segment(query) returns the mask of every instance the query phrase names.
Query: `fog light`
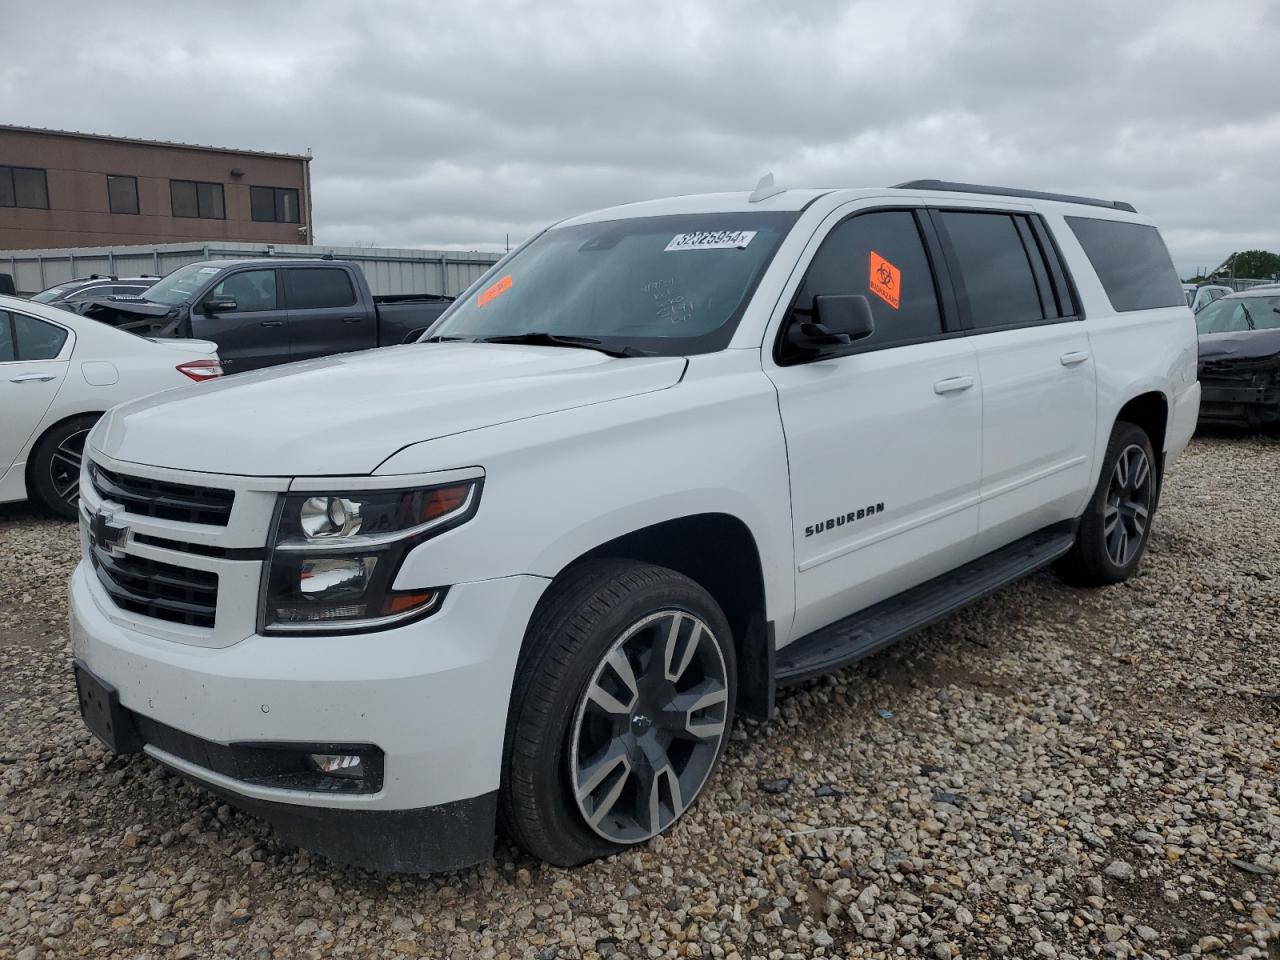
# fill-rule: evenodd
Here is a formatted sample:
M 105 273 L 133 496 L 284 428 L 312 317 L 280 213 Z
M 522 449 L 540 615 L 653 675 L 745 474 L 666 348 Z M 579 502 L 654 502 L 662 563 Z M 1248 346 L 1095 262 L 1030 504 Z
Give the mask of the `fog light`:
M 315 771 L 331 776 L 353 779 L 363 779 L 365 775 L 365 769 L 362 755 L 324 754 L 309 754 L 306 759 Z

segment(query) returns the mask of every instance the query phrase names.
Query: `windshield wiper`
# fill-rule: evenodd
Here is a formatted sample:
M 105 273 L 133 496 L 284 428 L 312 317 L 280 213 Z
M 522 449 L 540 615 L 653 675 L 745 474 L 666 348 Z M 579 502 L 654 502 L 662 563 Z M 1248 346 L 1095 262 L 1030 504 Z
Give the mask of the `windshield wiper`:
M 1256 330 L 1256 325 L 1248 308 L 1241 302 L 1241 309 L 1250 330 Z
M 476 342 L 552 346 L 592 349 L 614 357 L 637 357 L 652 356 L 652 353 L 630 345 L 617 347 L 607 346 L 600 340 L 592 337 L 556 334 L 540 331 L 518 334 L 494 336 L 477 338 Z
M 469 339 L 465 337 L 457 335 L 442 335 L 438 334 L 426 338 L 420 342 L 433 343 L 446 342 L 463 341 Z

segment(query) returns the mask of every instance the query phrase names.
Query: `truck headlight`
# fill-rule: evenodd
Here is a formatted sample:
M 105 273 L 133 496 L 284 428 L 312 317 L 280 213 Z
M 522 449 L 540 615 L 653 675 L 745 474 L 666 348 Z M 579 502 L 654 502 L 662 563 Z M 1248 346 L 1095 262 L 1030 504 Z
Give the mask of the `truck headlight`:
M 471 519 L 478 506 L 482 480 L 477 478 L 448 484 L 406 489 L 286 494 L 280 502 L 264 572 L 259 613 L 259 631 L 265 633 L 330 633 L 380 629 L 423 616 L 440 607 L 445 587 L 399 591 L 391 589 L 405 555 L 422 542 Z

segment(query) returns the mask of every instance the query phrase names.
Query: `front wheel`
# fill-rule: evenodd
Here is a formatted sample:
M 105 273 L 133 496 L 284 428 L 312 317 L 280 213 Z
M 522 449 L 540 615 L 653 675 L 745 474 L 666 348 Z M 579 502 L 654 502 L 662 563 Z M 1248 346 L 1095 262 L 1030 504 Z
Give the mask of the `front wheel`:
M 1076 543 L 1060 564 L 1060 570 L 1070 579 L 1083 585 L 1105 585 L 1126 581 L 1137 569 L 1147 546 L 1152 518 L 1155 510 L 1158 476 L 1155 455 L 1146 432 L 1133 423 L 1117 422 L 1108 444 L 1098 485 L 1080 520 Z
M 533 618 L 513 688 L 500 806 L 505 830 L 522 848 L 547 861 L 566 867 L 612 853 L 665 832 L 688 810 L 711 776 L 729 738 L 736 692 L 736 667 L 729 625 L 714 599 L 696 583 L 673 570 L 627 561 L 602 561 L 581 566 L 552 587 Z

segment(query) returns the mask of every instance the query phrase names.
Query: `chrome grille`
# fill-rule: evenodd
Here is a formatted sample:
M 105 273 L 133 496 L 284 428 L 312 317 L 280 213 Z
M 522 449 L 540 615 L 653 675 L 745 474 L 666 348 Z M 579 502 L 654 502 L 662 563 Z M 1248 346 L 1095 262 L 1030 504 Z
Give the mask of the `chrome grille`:
M 94 490 L 102 498 L 122 505 L 131 514 L 169 520 L 225 527 L 228 523 L 235 497 L 234 491 L 196 486 L 149 478 L 138 477 L 107 470 L 95 462 L 90 468 L 90 476 Z

